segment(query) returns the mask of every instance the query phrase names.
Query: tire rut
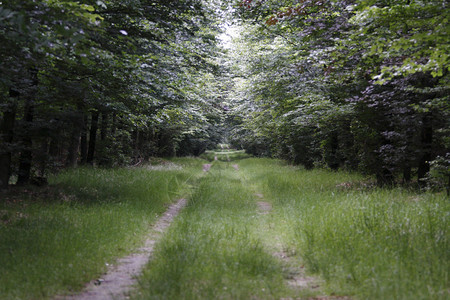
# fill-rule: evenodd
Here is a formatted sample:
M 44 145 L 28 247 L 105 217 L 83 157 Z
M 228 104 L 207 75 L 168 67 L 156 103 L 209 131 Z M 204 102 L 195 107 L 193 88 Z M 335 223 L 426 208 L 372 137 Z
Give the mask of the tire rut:
M 154 249 L 154 246 L 171 223 L 181 210 L 187 204 L 187 200 L 183 198 L 171 205 L 168 209 L 157 221 L 153 226 L 153 230 L 148 236 L 144 246 L 140 248 L 134 253 L 128 256 L 119 259 L 116 264 L 107 271 L 101 278 L 91 281 L 80 294 L 64 296 L 57 296 L 54 300 L 90 300 L 113 299 L 128 299 L 127 295 L 132 289 L 137 282 L 137 278 L 141 273 L 143 269 L 150 259 Z

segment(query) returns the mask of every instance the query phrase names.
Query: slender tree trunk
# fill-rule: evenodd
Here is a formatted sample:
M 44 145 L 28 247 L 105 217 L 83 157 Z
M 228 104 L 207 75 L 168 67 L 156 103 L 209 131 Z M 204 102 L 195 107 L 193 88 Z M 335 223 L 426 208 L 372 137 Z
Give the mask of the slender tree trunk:
M 101 144 L 101 148 L 99 149 L 101 153 L 101 155 L 97 155 L 97 161 L 100 166 L 104 166 L 109 164 L 112 160 L 112 158 L 108 153 L 108 149 L 109 147 L 107 142 L 108 138 L 108 134 L 109 116 L 108 112 L 102 111 L 101 114 L 100 135 Z
M 49 143 L 48 138 L 44 138 L 42 141 L 41 146 L 39 157 L 39 176 L 41 177 L 45 177 L 45 173 L 47 166 L 48 159 Z
M 80 146 L 80 137 L 84 120 L 82 116 L 80 116 L 74 123 L 70 138 L 68 153 L 66 161 L 66 167 L 75 167 L 77 163 L 78 158 L 78 154 Z
M 109 114 L 106 112 L 102 112 L 102 120 L 100 133 L 100 137 L 102 141 L 105 141 L 107 139 L 108 131 Z
M 140 152 L 140 146 L 139 148 L 140 140 L 140 131 L 136 129 L 137 130 L 133 131 L 132 138 L 133 136 L 134 152 L 134 163 L 135 163 L 139 162 Z
M 3 121 L 0 125 L 0 146 L 1 144 L 0 153 L 0 189 L 6 189 L 8 186 L 9 180 L 11 173 L 11 144 L 13 140 L 14 134 L 14 127 L 16 115 L 17 107 L 17 103 L 16 99 L 20 94 L 10 89 L 10 96 L 15 100 L 11 100 L 6 107 L 3 113 Z
M 450 174 L 448 177 L 448 180 L 446 188 L 447 196 L 450 196 Z
M 403 171 L 403 183 L 406 184 L 410 183 L 411 179 L 411 167 L 408 163 L 408 165 L 404 166 Z
M 87 155 L 88 149 L 87 138 L 88 118 L 89 117 L 85 114 L 84 114 L 83 119 L 83 123 L 81 129 L 80 144 L 80 148 L 81 164 L 86 164 L 87 162 Z
M 25 134 L 22 141 L 24 149 L 22 151 L 19 160 L 18 180 L 17 183 L 19 185 L 23 185 L 29 183 L 31 174 L 32 158 L 32 140 L 30 131 L 31 129 L 34 116 L 34 106 L 30 100 L 28 100 L 25 105 L 25 112 L 24 116 L 25 122 Z
M 24 111 L 25 129 L 24 135 L 22 141 L 24 147 L 21 153 L 19 160 L 18 180 L 17 183 L 19 185 L 23 185 L 29 183 L 31 175 L 32 159 L 33 154 L 32 149 L 33 144 L 32 141 L 32 135 L 34 112 L 34 103 L 35 95 L 38 84 L 38 70 L 34 68 L 29 69 L 30 80 L 31 78 L 30 90 L 26 94 Z
M 339 147 L 339 143 L 338 136 L 337 132 L 332 132 L 330 143 L 330 148 L 331 154 L 328 162 L 328 166 L 333 170 L 338 170 L 339 166 L 338 155 Z
M 96 144 L 97 132 L 98 128 L 99 112 L 95 110 L 92 114 L 90 131 L 89 134 L 89 145 L 87 155 L 87 163 L 92 165 L 94 161 L 94 157 Z
M 114 137 L 116 133 L 117 125 L 117 117 L 115 113 L 113 113 L 112 116 L 111 134 Z
M 150 141 L 151 139 L 149 130 L 148 129 L 144 131 L 143 132 L 143 136 L 142 141 L 143 141 L 142 145 L 143 149 L 143 155 L 144 161 L 148 161 L 149 157 L 150 159 L 151 152 L 150 145 Z
M 429 163 L 432 159 L 432 146 L 433 134 L 432 121 L 432 117 L 431 113 L 427 114 L 423 117 L 422 138 L 421 136 L 422 144 L 422 156 L 420 157 L 418 169 L 418 184 L 423 187 L 426 183 L 423 180 L 426 176 L 430 169 L 430 165 Z

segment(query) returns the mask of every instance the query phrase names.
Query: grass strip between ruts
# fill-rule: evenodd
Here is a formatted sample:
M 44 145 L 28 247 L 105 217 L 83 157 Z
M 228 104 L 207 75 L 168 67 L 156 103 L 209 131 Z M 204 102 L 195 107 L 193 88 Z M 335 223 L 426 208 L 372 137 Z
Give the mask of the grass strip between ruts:
M 188 206 L 178 217 L 157 247 L 153 257 L 140 280 L 139 290 L 134 295 L 134 299 L 256 299 L 279 298 L 289 293 L 284 281 L 282 264 L 268 251 L 253 232 L 254 219 L 259 216 L 252 191 L 245 186 L 237 171 L 229 163 L 217 162 L 207 175 L 201 179 L 195 192 L 191 195 Z

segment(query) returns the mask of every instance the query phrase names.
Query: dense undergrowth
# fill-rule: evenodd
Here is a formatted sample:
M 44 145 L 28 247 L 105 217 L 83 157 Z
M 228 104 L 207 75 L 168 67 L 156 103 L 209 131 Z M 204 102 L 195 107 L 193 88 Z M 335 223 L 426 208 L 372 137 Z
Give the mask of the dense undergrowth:
M 146 168 L 132 168 L 104 169 L 82 168 L 67 170 L 50 179 L 51 187 L 43 191 L 17 190 L 1 195 L 7 199 L 0 202 L 0 299 L 44 299 L 56 294 L 79 290 L 87 282 L 101 275 L 116 258 L 124 255 L 140 245 L 152 222 L 165 210 L 167 205 L 183 194 L 187 193 L 188 184 L 201 172 L 202 160 L 177 159 L 169 164 L 183 167 L 173 170 L 169 168 L 151 171 Z

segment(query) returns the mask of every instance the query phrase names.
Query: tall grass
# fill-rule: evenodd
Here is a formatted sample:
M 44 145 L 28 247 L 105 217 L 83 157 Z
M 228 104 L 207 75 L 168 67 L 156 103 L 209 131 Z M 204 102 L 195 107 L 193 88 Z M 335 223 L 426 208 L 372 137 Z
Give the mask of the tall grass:
M 167 205 L 187 191 L 189 180 L 201 173 L 201 161 L 187 161 L 177 160 L 177 164 L 185 164 L 183 169 L 174 171 L 151 171 L 144 169 L 111 169 L 107 170 L 87 168 L 68 170 L 50 179 L 51 186 L 49 194 L 42 193 L 40 197 L 22 197 L 14 196 L 14 201 L 0 202 L 0 213 L 2 217 L 0 224 L 0 299 L 46 299 L 56 294 L 79 290 L 89 280 L 99 277 L 116 258 L 130 252 L 140 244 L 153 221 L 165 210 Z
M 449 299 L 449 280 L 450 261 L 449 228 L 450 203 L 444 194 L 417 194 L 400 189 L 358 188 L 356 184 L 341 184 L 347 182 L 358 182 L 364 180 L 359 175 L 321 170 L 307 171 L 298 168 L 288 167 L 277 161 L 249 159 L 239 164 L 249 183 L 265 195 L 266 199 L 273 203 L 275 223 L 279 224 L 280 237 L 285 246 L 300 254 L 310 271 L 317 273 L 327 280 L 330 290 L 336 293 L 353 295 L 362 299 Z
M 189 204 L 158 246 L 152 260 L 140 280 L 140 288 L 134 299 L 256 299 L 279 298 L 287 293 L 283 282 L 283 271 L 281 263 L 275 259 L 253 232 L 253 219 L 257 218 L 257 209 L 252 191 L 247 188 L 236 171 L 225 163 L 217 162 L 209 172 L 200 182 L 194 194 L 190 197 Z
M 137 299 L 274 299 L 286 297 L 304 297 L 321 295 L 322 291 L 309 294 L 286 287 L 287 269 L 273 254 L 280 249 L 293 256 L 311 272 L 325 278 L 328 294 L 349 295 L 357 299 L 449 299 L 449 227 L 450 203 L 444 194 L 427 193 L 419 194 L 400 189 L 381 189 L 364 185 L 366 179 L 356 174 L 321 170 L 307 171 L 276 160 L 262 159 L 235 160 L 231 164 L 239 164 L 238 172 L 227 162 L 216 161 L 209 172 L 202 172 L 203 159 L 174 159 L 157 167 L 107 170 L 84 168 L 67 171 L 51 178 L 52 187 L 46 192 L 40 191 L 39 197 L 29 196 L 31 191 L 23 191 L 23 198 L 16 195 L 0 203 L 0 299 L 43 299 L 81 289 L 84 283 L 101 275 L 116 258 L 130 252 L 141 243 L 150 226 L 171 202 L 182 195 L 191 194 L 188 206 L 176 220 L 159 244 L 143 276 L 139 279 L 140 287 L 133 297 Z M 266 214 L 258 214 L 257 201 L 271 202 L 273 210 Z

